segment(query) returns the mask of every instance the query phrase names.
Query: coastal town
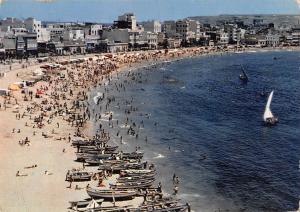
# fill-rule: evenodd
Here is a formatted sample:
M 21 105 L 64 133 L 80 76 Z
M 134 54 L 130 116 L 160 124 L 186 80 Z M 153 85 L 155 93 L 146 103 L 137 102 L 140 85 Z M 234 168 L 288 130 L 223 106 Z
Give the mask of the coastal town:
M 183 212 L 200 211 L 188 202 L 183 202 L 179 197 L 181 186 L 185 179 L 180 179 L 180 173 L 171 173 L 168 177 L 172 183 L 172 194 L 166 193 L 156 168 L 155 162 L 144 158 L 144 151 L 138 146 L 132 146 L 126 142 L 133 138 L 140 142 L 151 142 L 142 132 L 152 120 L 149 114 L 141 114 L 143 120 L 134 120 L 132 114 L 138 113 L 138 109 L 134 104 L 133 98 L 129 98 L 124 102 L 118 99 L 113 92 L 121 93 L 136 83 L 143 83 L 137 69 L 145 72 L 157 68 L 166 68 L 171 62 L 185 58 L 211 56 L 266 49 L 297 49 L 300 44 L 300 16 L 285 16 L 277 19 L 271 16 L 242 16 L 192 17 L 175 21 L 157 21 L 139 22 L 133 13 L 126 13 L 119 16 L 114 23 L 49 22 L 29 18 L 25 19 L 9 18 L 0 21 L 0 123 L 2 127 L 0 131 L 0 150 L 1 156 L 0 167 L 6 172 L 0 172 L 0 211 L 118 211 L 122 212 L 149 211 L 170 211 Z M 111 111 L 116 108 L 127 118 L 121 120 Z M 206 155 L 202 155 L 200 160 L 206 160 Z M 159 126 L 154 120 L 150 125 Z
M 300 31 L 299 16 L 287 15 L 271 16 L 228 16 L 206 17 L 192 17 L 180 20 L 164 21 L 155 21 L 139 22 L 136 16 L 132 13 L 125 13 L 117 18 L 112 24 L 100 23 L 66 22 L 50 22 L 37 20 L 34 18 L 29 18 L 22 20 L 15 18 L 7 18 L 0 21 L 0 60 L 5 60 L 15 58 L 42 57 L 64 55 L 68 55 L 92 53 L 111 53 L 144 50 L 169 49 L 184 47 L 202 46 L 223 48 L 242 47 L 275 47 L 300 46 Z

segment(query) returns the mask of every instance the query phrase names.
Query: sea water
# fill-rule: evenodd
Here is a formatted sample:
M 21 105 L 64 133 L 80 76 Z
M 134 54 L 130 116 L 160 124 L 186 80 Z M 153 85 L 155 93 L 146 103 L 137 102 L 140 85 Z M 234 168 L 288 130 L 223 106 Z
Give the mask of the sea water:
M 230 54 L 219 56 L 208 56 L 185 59 L 122 72 L 114 76 L 110 82 L 100 86 L 91 93 L 90 105 L 98 113 L 102 113 L 101 121 L 95 121 L 95 132 L 99 127 L 100 122 L 105 128 L 110 128 L 112 141 L 125 151 L 134 151 L 137 146 L 145 153 L 144 159 L 155 164 L 158 171 L 157 182 L 162 182 L 164 192 L 173 195 L 173 184 L 172 177 L 175 173 L 180 179 L 178 197 L 183 202 L 190 202 L 194 211 L 278 211 L 295 210 L 298 206 L 300 191 L 299 162 L 300 116 L 300 52 L 270 52 L 258 53 L 252 52 L 240 54 Z M 271 107 L 273 112 L 279 119 L 278 125 L 273 127 L 267 127 L 263 125 L 262 118 L 268 95 L 274 89 L 274 95 Z M 106 109 L 107 100 L 101 101 L 97 106 L 91 97 L 96 96 L 98 92 L 105 93 L 105 98 L 110 97 L 116 98 Z M 241 65 L 243 65 L 249 77 L 249 81 L 246 85 L 240 82 Z M 134 124 L 138 137 L 127 134 L 128 128 Z M 104 112 L 112 112 L 114 128 L 108 126 L 108 115 Z M 131 110 L 130 114 L 125 114 L 125 110 Z M 121 145 L 120 136 L 124 139 Z M 120 84 L 126 86 L 121 88 Z

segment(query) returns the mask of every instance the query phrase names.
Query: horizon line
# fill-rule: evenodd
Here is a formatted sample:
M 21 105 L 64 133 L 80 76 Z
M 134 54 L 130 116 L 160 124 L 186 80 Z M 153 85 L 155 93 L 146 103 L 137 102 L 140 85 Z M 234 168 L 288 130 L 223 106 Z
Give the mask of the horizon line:
M 300 18 L 300 14 L 296 14 L 280 13 L 272 14 L 268 13 L 268 14 L 259 13 L 255 14 L 256 13 L 250 14 L 237 14 L 231 13 L 233 14 L 229 14 L 223 13 L 225 14 L 211 15 L 204 15 L 188 16 L 184 18 L 172 19 L 158 20 L 160 19 L 153 19 L 141 20 L 137 22 L 157 21 L 163 22 L 166 21 L 176 20 L 180 20 L 188 18 L 205 17 L 211 17 L 230 16 L 274 16 L 299 16 Z M 78 22 L 87 23 L 102 23 L 107 24 L 112 23 L 115 21 L 109 22 L 104 22 L 92 20 L 88 21 L 89 20 L 67 20 L 63 21 L 57 20 L 45 20 L 39 19 L 36 17 L 30 16 L 23 18 L 25 17 L 15 17 L 11 16 L 3 17 L 0 16 L 1 20 L 4 20 L 8 18 L 15 18 L 21 20 L 25 20 L 29 18 L 33 18 L 40 21 L 44 22 L 63 23 L 80 23 Z

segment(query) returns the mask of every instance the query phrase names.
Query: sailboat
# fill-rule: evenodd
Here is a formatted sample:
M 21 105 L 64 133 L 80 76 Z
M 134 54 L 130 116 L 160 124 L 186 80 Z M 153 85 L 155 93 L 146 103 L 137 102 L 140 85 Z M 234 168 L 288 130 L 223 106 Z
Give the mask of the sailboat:
M 271 125 L 276 125 L 277 121 L 278 123 L 278 118 L 273 115 L 270 108 L 273 96 L 274 91 L 272 91 L 269 96 L 268 99 L 265 109 L 263 117 L 263 119 L 266 125 L 273 126 Z
M 248 77 L 243 66 L 241 64 L 242 72 L 239 76 L 240 80 L 245 83 L 249 82 L 248 81 Z

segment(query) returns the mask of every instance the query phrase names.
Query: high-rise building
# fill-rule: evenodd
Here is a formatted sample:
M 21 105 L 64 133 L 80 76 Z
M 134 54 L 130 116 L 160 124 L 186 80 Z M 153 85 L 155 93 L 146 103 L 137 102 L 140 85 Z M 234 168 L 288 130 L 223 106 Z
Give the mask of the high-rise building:
M 134 31 L 137 29 L 137 23 L 136 18 L 133 13 L 125 13 L 125 14 L 118 17 L 118 21 L 115 21 L 114 24 L 115 27 L 121 29 L 130 29 Z

